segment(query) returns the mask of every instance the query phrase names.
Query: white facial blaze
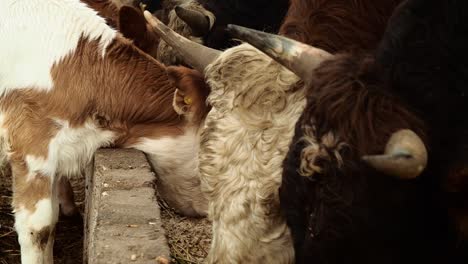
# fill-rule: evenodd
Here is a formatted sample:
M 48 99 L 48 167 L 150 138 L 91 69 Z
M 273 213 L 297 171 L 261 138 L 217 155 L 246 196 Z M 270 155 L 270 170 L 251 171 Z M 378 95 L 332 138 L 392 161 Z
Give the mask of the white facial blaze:
M 97 15 L 97 12 L 78 0 L 0 0 L 0 95 L 14 89 L 28 88 L 32 87 L 43 90 L 49 90 L 53 88 L 53 82 L 50 72 L 52 66 L 68 55 L 74 52 L 81 36 L 93 40 L 100 38 L 100 48 L 104 57 L 106 48 L 116 36 L 116 31 L 106 25 L 105 20 Z

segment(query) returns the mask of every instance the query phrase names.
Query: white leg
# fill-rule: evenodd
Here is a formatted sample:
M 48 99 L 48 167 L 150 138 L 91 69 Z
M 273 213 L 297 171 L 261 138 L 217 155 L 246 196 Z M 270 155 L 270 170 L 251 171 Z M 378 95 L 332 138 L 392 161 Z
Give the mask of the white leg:
M 53 186 L 53 177 L 42 175 L 38 173 L 17 173 L 26 171 L 13 165 L 13 175 L 15 179 L 13 199 L 13 204 L 15 216 L 15 228 L 18 234 L 18 238 L 21 249 L 21 256 L 22 264 L 53 264 L 53 247 L 55 228 L 58 218 L 58 198 Z

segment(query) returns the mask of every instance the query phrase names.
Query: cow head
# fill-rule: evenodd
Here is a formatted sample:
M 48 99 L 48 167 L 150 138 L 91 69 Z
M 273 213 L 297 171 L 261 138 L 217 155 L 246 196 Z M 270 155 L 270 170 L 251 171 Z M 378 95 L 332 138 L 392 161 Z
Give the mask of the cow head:
M 285 66 L 302 78 L 306 83 L 310 83 L 313 77 L 313 71 L 323 60 L 333 57 L 329 53 L 311 46 L 303 44 L 287 38 L 233 25 L 228 25 L 229 32 L 237 38 L 248 42 Z M 415 133 L 410 130 L 401 130 L 394 133 L 388 142 L 384 154 L 380 155 L 367 155 L 362 157 L 369 165 L 385 173 L 402 178 L 415 178 L 423 171 L 427 163 L 427 151 L 422 140 Z

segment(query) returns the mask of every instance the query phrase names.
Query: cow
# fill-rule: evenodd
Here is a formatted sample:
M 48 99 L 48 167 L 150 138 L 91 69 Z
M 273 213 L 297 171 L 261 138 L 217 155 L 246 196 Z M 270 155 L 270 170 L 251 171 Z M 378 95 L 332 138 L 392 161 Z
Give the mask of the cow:
M 97 148 L 107 146 L 138 149 L 149 154 L 162 181 L 171 182 L 162 193 L 173 199 L 169 202 L 191 215 L 206 214 L 206 202 L 199 189 L 200 181 L 196 173 L 199 129 L 187 119 L 176 112 L 173 106 L 176 89 L 169 79 L 164 66 L 138 48 L 107 24 L 105 20 L 86 4 L 78 0 L 33 0 L 27 1 L 5 0 L 0 2 L 0 34 L 3 38 L 0 54 L 0 119 L 2 156 L 11 164 L 13 181 L 13 206 L 15 218 L 15 226 L 21 248 L 22 263 L 52 263 L 55 225 L 57 221 L 59 200 L 56 188 L 61 177 L 76 175 L 89 161 Z
M 203 93 L 208 94 L 207 100 L 209 107 L 208 112 L 200 124 L 202 131 L 200 140 L 199 167 L 202 189 L 209 202 L 208 216 L 213 225 L 213 236 L 211 248 L 206 259 L 206 263 L 292 263 L 294 257 L 291 236 L 279 209 L 278 189 L 280 182 L 281 164 L 289 146 L 295 121 L 302 111 L 305 103 L 303 91 L 297 85 L 298 77 L 249 45 L 242 45 L 229 49 L 222 53 L 183 38 L 152 16 L 149 12 L 145 12 L 145 17 L 164 41 L 171 45 L 188 45 L 182 49 L 184 58 L 194 69 L 190 71 L 203 83 L 205 79 L 208 87 L 202 88 L 192 82 L 193 78 L 187 78 L 191 84 L 178 86 L 181 91 L 199 94 L 199 99 L 204 99 Z M 183 109 L 186 104 L 180 97 L 177 108 Z M 175 44 L 180 38 L 183 44 Z M 262 71 L 265 75 L 257 75 Z M 180 68 L 173 71 L 179 72 Z
M 233 0 L 218 1 L 216 0 L 189 0 L 177 6 L 169 14 L 168 26 L 183 36 L 212 48 L 219 49 L 224 49 L 238 44 L 231 40 L 225 31 L 227 23 L 234 23 L 258 29 L 266 30 L 269 32 L 277 32 L 286 13 L 288 8 L 289 0 L 255 0 L 251 1 Z M 185 64 L 185 62 L 173 48 L 161 41 L 158 48 L 157 57 L 159 61 L 167 65 Z
M 176 177 L 178 174 L 171 171 L 167 172 L 159 171 L 165 174 L 159 175 L 160 179 L 157 184 L 160 190 L 162 199 L 168 202 L 168 204 L 181 214 L 189 216 L 203 216 L 206 214 L 205 209 L 205 202 L 203 198 L 196 198 L 202 196 L 199 192 L 197 175 L 194 173 L 190 173 L 185 176 Z M 138 42 L 142 39 L 138 32 L 142 32 L 139 28 L 134 26 L 140 21 L 135 18 L 143 18 L 145 24 L 146 24 L 141 11 L 131 6 L 123 6 L 119 9 L 119 3 L 113 2 L 109 0 L 82 0 L 85 4 L 97 11 L 99 15 L 105 18 L 108 25 L 112 27 L 117 27 L 118 31 L 123 31 L 125 36 L 131 38 L 138 47 L 143 49 L 149 47 L 142 44 L 145 42 Z M 67 177 L 61 177 L 58 182 L 58 195 L 60 202 L 60 210 L 64 216 L 72 216 L 78 214 L 78 210 L 74 202 L 74 197 L 72 188 Z M 187 207 L 187 200 L 192 200 L 195 196 L 195 210 L 191 210 L 190 202 Z M 156 159 L 150 156 L 150 161 L 155 169 L 160 167 L 155 163 Z M 179 111 L 180 115 L 185 115 L 185 118 L 190 118 L 188 114 Z M 198 104 L 194 103 L 194 105 L 185 110 L 193 109 Z M 192 126 L 196 126 L 197 122 L 193 119 Z M 176 85 L 181 82 L 174 80 Z M 167 73 L 170 73 L 170 69 L 167 69 Z M 181 94 L 176 92 L 174 96 Z M 193 98 L 197 98 L 195 93 Z M 168 77 L 175 75 L 169 74 Z M 180 173 L 186 173 L 181 170 Z M 182 70 L 178 72 L 186 72 Z
M 381 42 L 375 52 L 350 52 L 335 55 L 325 61 L 318 57 L 319 49 L 281 37 L 234 26 L 227 27 L 236 38 L 249 42 L 299 75 L 306 85 L 307 104 L 296 126 L 293 140 L 285 161 L 280 195 L 281 205 L 294 239 L 297 263 L 421 263 L 466 263 L 466 242 L 457 248 L 457 240 L 467 241 L 463 236 L 464 224 L 466 197 L 464 166 L 465 135 L 468 130 L 468 122 L 456 113 L 466 110 L 465 55 L 462 51 L 468 42 L 466 16 L 468 5 L 465 1 L 435 1 L 407 0 L 398 7 L 391 19 Z M 457 195 L 446 193 L 445 181 Z M 455 214 L 454 222 L 450 217 Z
M 195 172 L 196 164 L 187 165 L 187 167 L 194 166 L 194 172 L 190 173 L 185 172 L 186 168 L 182 167 L 179 172 L 173 170 L 165 171 L 159 171 L 157 186 L 160 190 L 161 196 L 171 206 L 180 213 L 187 216 L 205 216 L 206 212 L 206 202 L 200 193 L 198 176 Z M 122 6 L 119 10 L 108 1 L 98 0 L 84 0 L 84 2 L 94 9 L 100 14 L 105 14 L 106 21 L 112 21 L 108 25 L 117 24 L 117 29 L 133 41 L 135 45 L 146 52 L 145 48 L 154 47 L 154 45 L 150 46 L 144 46 L 144 42 L 139 41 L 148 35 L 147 40 L 152 41 L 151 36 L 157 36 L 151 31 L 145 31 L 146 36 L 139 35 L 139 32 L 143 32 L 138 26 L 141 18 L 146 22 L 140 10 L 132 6 Z M 66 215 L 70 215 L 77 212 L 74 205 L 72 193 L 65 190 L 71 190 L 70 184 L 63 180 L 58 181 L 63 190 L 58 194 L 63 196 L 62 212 Z M 191 126 L 198 127 L 198 119 L 202 118 L 203 114 L 199 109 L 200 114 L 196 113 L 193 117 L 188 114 L 177 110 L 175 111 L 188 120 Z M 198 107 L 197 103 L 198 99 L 197 94 L 188 94 L 183 97 L 188 98 L 192 97 L 194 102 L 192 106 L 183 109 L 190 112 L 196 107 L 203 110 L 203 107 Z M 149 155 L 149 159 L 155 169 L 159 168 L 157 159 Z M 172 79 L 171 69 L 165 68 L 170 81 L 173 82 Z M 182 93 L 176 89 L 174 96 L 180 95 Z M 193 209 L 191 203 L 186 202 L 194 198 Z M 174 80 L 174 85 L 181 82 Z M 196 154 L 196 148 L 192 151 Z M 97 6 L 96 2 L 100 3 Z

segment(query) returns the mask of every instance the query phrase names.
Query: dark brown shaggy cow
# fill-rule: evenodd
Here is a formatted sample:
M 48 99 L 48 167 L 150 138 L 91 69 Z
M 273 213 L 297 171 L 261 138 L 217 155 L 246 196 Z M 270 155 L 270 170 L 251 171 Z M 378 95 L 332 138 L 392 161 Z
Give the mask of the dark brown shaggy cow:
M 377 54 L 356 52 L 337 55 L 321 64 L 319 68 L 307 68 L 309 64 L 317 60 L 315 49 L 281 38 L 233 27 L 236 37 L 247 40 L 300 75 L 307 84 L 307 106 L 296 126 L 296 133 L 284 166 L 283 181 L 280 192 L 281 204 L 294 237 L 298 263 L 423 263 L 466 263 L 466 218 L 466 142 L 468 122 L 458 112 L 467 112 L 465 72 L 467 68 L 464 50 L 468 43 L 466 18 L 468 7 L 467 1 L 431 1 L 409 0 L 400 6 L 391 20 Z M 429 150 L 429 162 L 425 170 L 424 146 L 417 142 L 415 134 L 402 130 L 408 136 L 404 140 L 391 138 L 390 142 L 385 142 L 392 134 L 402 129 L 410 129 L 420 137 Z M 447 194 L 446 185 L 440 184 L 449 181 L 452 193 Z M 364 155 L 365 161 L 378 169 L 374 169 L 360 159 Z M 455 221 L 450 226 L 452 214 Z M 397 170 L 403 164 L 405 169 Z

